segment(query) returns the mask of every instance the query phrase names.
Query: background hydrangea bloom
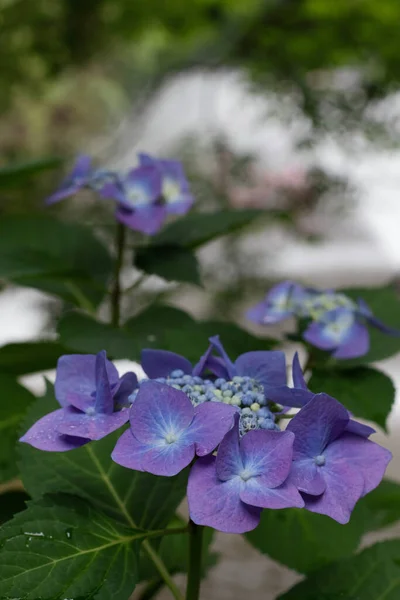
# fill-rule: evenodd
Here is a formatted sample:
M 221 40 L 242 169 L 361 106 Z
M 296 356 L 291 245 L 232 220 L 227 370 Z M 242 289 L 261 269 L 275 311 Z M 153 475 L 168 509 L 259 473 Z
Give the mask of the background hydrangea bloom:
M 225 436 L 218 449 L 217 457 L 211 456 L 197 460 L 190 472 L 188 487 L 188 497 L 190 517 L 197 524 L 206 525 L 227 533 L 241 533 L 252 530 L 258 525 L 262 508 L 273 509 L 304 506 L 304 502 L 293 484 L 286 481 L 291 466 L 294 435 L 287 432 L 265 431 L 251 431 L 239 439 L 239 419 L 236 415 L 234 428 Z
M 89 184 L 92 174 L 91 157 L 87 155 L 79 155 L 77 158 L 71 171 L 60 185 L 59 189 L 46 200 L 46 204 L 50 205 L 58 202 L 73 195 Z
M 392 457 L 390 452 L 366 438 L 346 431 L 349 420 L 348 412 L 338 401 L 325 394 L 317 394 L 288 424 L 287 431 L 291 431 L 295 436 L 293 447 L 293 462 L 289 480 L 302 492 L 306 508 L 311 511 L 327 515 L 343 524 L 348 522 L 355 504 L 361 497 L 374 489 L 381 481 L 387 466 Z
M 250 320 L 258 324 L 274 324 L 282 321 L 296 314 L 297 306 L 303 295 L 303 288 L 299 285 L 290 281 L 285 281 L 276 285 L 269 291 L 264 300 L 252 308 L 246 313 L 246 317 Z
M 52 412 L 38 420 L 20 440 L 42 450 L 53 451 L 64 451 L 73 449 L 91 440 L 100 439 L 123 425 L 129 419 L 128 398 L 137 383 L 137 377 L 131 372 L 120 378 L 114 365 L 107 360 L 105 350 L 95 355 L 68 355 L 60 357 L 57 367 L 55 387 L 55 395 L 62 408 Z
M 144 471 L 157 475 L 170 476 L 176 475 L 192 461 L 195 455 L 204 456 L 212 452 L 232 426 L 236 408 L 219 403 L 207 403 L 194 407 L 186 394 L 165 384 L 154 381 L 144 381 L 130 410 L 130 429 L 123 433 L 112 454 L 113 460 L 121 465 L 135 470 Z

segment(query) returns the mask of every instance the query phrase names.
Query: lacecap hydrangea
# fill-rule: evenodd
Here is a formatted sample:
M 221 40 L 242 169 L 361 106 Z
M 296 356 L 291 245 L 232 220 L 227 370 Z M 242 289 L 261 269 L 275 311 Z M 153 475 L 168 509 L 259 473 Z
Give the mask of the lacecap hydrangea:
M 186 468 L 190 469 L 187 493 L 191 520 L 227 532 L 243 533 L 256 527 L 263 509 L 302 508 L 327 515 L 341 523 L 347 523 L 357 500 L 378 485 L 391 458 L 390 452 L 368 439 L 373 430 L 351 419 L 348 411 L 338 401 L 323 393 L 314 394 L 306 387 L 299 363 L 295 363 L 297 404 L 290 402 L 292 395 L 286 383 L 285 357 L 283 353 L 270 351 L 248 352 L 231 361 L 218 336 L 213 336 L 205 353 L 194 366 L 184 356 L 161 350 L 143 350 L 142 366 L 148 378 L 138 383 L 133 373 L 121 377 L 102 351 L 96 356 L 77 355 L 61 357 L 57 369 L 56 396 L 62 407 L 39 420 L 20 440 L 46 451 L 68 451 L 100 438 L 129 422 L 129 428 L 121 432 L 111 458 L 124 467 L 170 478 Z M 300 406 L 300 410 L 291 420 L 285 431 L 280 428 L 280 421 L 287 408 L 293 405 Z

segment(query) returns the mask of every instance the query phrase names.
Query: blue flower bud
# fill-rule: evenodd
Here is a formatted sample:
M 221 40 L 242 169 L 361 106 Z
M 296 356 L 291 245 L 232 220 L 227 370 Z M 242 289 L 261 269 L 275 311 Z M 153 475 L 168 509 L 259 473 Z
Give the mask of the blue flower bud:
M 170 377 L 176 379 L 174 378 L 179 378 L 183 376 L 184 376 L 184 372 L 182 370 L 178 369 L 175 370 L 170 373 Z

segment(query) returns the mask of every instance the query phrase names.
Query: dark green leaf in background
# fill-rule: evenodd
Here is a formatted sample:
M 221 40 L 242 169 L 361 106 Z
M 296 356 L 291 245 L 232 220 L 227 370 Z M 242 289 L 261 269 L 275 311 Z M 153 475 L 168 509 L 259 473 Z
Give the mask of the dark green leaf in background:
M 87 308 L 98 305 L 105 293 L 112 268 L 111 256 L 106 248 L 94 235 L 92 230 L 81 225 L 64 223 L 45 215 L 28 216 L 4 216 L 0 222 L 0 277 L 28 287 L 34 287 L 59 296 L 71 303 Z
M 252 210 L 233 211 L 225 210 L 211 213 L 191 213 L 175 221 L 169 225 L 159 234 L 152 239 L 153 246 L 157 246 L 171 244 L 189 248 L 196 248 L 216 238 L 239 230 L 251 223 L 256 218 L 262 214 L 262 211 Z
M 17 163 L 0 169 L 0 189 L 8 189 L 21 186 L 31 179 L 34 176 L 43 172 L 59 167 L 62 162 L 61 158 L 44 158 L 42 159 L 24 163 Z
M 16 446 L 20 424 L 25 415 L 30 404 L 34 401 L 34 397 L 26 388 L 22 386 L 11 376 L 6 374 L 0 373 L 0 482 L 4 482 L 16 476 L 18 472 L 16 464 Z
M 128 527 L 95 510 L 78 498 L 61 496 L 50 496 L 29 505 L 27 510 L 20 513 L 0 529 L 0 595 L 27 599 L 46 598 L 73 598 L 96 592 L 96 600 L 106 600 L 113 598 L 128 600 L 135 586 L 138 575 L 138 562 L 139 542 L 143 537 L 143 532 Z
M 157 246 L 153 245 L 137 252 L 135 258 L 135 266 L 139 269 L 151 275 L 156 275 L 168 281 L 175 281 L 194 284 L 201 285 L 199 268 L 199 264 L 194 254 L 189 250 L 178 245 L 169 244 Z
M 310 512 L 302 509 L 268 510 L 263 511 L 260 524 L 256 529 L 246 534 L 246 537 L 251 544 L 263 553 L 268 555 L 275 560 L 299 572 L 306 573 L 341 557 L 351 555 L 356 549 L 365 530 L 365 521 L 369 514 L 363 506 L 356 506 L 350 521 L 345 527 L 326 516 Z
M 31 498 L 24 491 L 20 490 L 16 491 L 7 491 L 0 494 L 0 525 L 11 519 L 16 513 L 23 511 L 26 507 L 26 502 Z
M 370 514 L 368 521 L 368 530 L 373 531 L 390 525 L 400 520 L 400 484 L 390 480 L 383 480 L 378 487 L 361 500 L 362 504 L 367 508 Z
M 386 429 L 386 421 L 392 407 L 395 397 L 395 388 L 390 378 L 380 371 L 369 367 L 357 367 L 350 369 L 326 371 L 315 369 L 308 384 L 311 390 L 315 392 L 324 392 L 334 397 L 356 416 L 375 422 L 384 429 Z
M 58 358 L 62 355 L 69 353 L 69 350 L 56 341 L 39 341 L 35 342 L 14 343 L 5 345 L 0 348 L 0 372 L 5 372 L 17 376 L 51 369 L 55 369 Z
M 400 541 L 396 540 L 377 544 L 365 550 L 356 556 L 327 566 L 309 575 L 309 577 L 281 596 L 278 600 L 321 600 L 326 597 L 341 600 L 398 600 L 400 596 Z

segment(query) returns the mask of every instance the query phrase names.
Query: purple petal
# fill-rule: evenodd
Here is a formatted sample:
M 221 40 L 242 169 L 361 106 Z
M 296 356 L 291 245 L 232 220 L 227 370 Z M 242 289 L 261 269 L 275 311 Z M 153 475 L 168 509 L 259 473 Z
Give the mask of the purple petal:
M 346 432 L 355 434 L 359 436 L 367 438 L 371 435 L 376 432 L 372 427 L 371 427 L 350 419 L 350 420 L 345 430 Z
M 132 393 L 138 386 L 138 382 L 136 374 L 132 372 L 128 372 L 123 375 L 120 380 L 114 393 L 114 406 L 118 407 L 122 406 L 128 403 L 128 398 Z
M 296 388 L 309 391 L 306 383 L 300 363 L 298 353 L 296 352 L 293 358 L 292 369 L 293 386 Z
M 361 496 L 363 491 L 363 476 L 352 466 L 343 464 L 341 469 L 329 470 L 324 470 L 324 478 L 326 482 L 326 490 L 321 496 L 314 496 L 302 494 L 305 501 L 305 506 L 309 511 L 327 515 L 342 524 L 346 524 L 350 519 L 351 513 L 356 503 Z
M 355 322 L 349 329 L 345 338 L 340 344 L 333 354 L 333 357 L 340 359 L 347 359 L 354 358 L 365 355 L 368 351 L 370 346 L 369 333 L 367 328 L 363 323 Z
M 245 317 L 249 320 L 257 324 L 264 324 L 264 319 L 267 309 L 267 305 L 265 301 L 262 301 L 257 304 L 249 309 L 245 314 Z M 287 317 L 284 316 L 281 318 L 278 317 L 279 320 L 277 322 Z
M 83 395 L 83 394 L 68 393 L 67 397 L 68 399 L 68 403 L 65 407 L 71 406 L 85 413 L 89 408 L 94 410 L 95 404 L 95 400 L 94 396 Z
M 225 361 L 219 357 L 212 356 L 212 353 L 214 349 L 214 345 L 211 343 L 208 348 L 206 352 L 202 356 L 197 364 L 193 368 L 193 372 L 192 372 L 194 376 L 201 376 L 207 371 L 211 371 L 216 377 L 220 377 L 229 378 L 229 374 L 225 365 Z M 219 337 L 215 335 L 213 339 Z
M 107 363 L 106 352 L 103 350 L 96 355 L 95 370 L 96 387 L 95 408 L 96 413 L 107 414 L 109 415 L 113 413 L 113 396 L 107 372 Z
M 281 509 L 295 507 L 300 508 L 304 507 L 304 501 L 294 485 L 286 481 L 279 486 L 274 488 L 270 488 L 264 476 L 254 477 L 249 479 L 242 488 L 240 495 L 241 500 L 247 504 L 263 508 L 276 509 Z
M 130 420 L 134 436 L 141 442 L 145 444 L 156 444 L 170 436 L 181 436 L 193 420 L 195 410 L 186 394 L 167 385 L 153 381 L 144 381 L 140 388 L 135 401 L 130 410 Z
M 289 388 L 287 385 L 275 388 L 269 388 L 267 392 L 268 400 L 282 405 L 286 407 L 292 407 L 301 408 L 307 404 L 315 395 L 312 391 L 295 388 Z
M 286 384 L 286 370 L 285 353 L 278 351 L 253 351 L 240 355 L 235 362 L 235 370 L 238 375 L 251 377 L 263 385 L 266 391 L 272 387 L 282 386 Z
M 287 427 L 287 431 L 292 431 L 295 435 L 294 448 L 294 459 L 309 458 L 313 458 L 322 454 L 326 447 L 336 439 L 344 430 L 348 424 L 349 418 L 347 410 L 336 400 L 326 394 L 321 393 L 314 396 L 291 420 Z
M 150 445 L 139 442 L 132 433 L 130 429 L 120 437 L 112 454 L 112 459 L 119 464 L 128 468 L 141 471 L 145 471 L 160 476 L 173 476 L 177 474 L 187 466 L 191 462 L 194 457 L 194 445 L 176 442 L 169 444 Z
M 136 211 L 127 211 L 120 208 L 117 209 L 116 216 L 117 220 L 133 230 L 139 231 L 147 235 L 155 235 L 161 228 L 167 216 L 167 209 L 163 206 L 153 205 L 155 206 L 146 206 L 138 208 Z
M 197 456 L 204 456 L 212 452 L 222 440 L 227 433 L 234 426 L 234 417 L 238 412 L 238 408 L 217 402 L 206 402 L 194 408 L 194 418 L 187 431 L 186 438 L 195 444 L 196 452 Z
M 112 460 L 123 467 L 139 471 L 143 471 L 141 463 L 142 457 L 148 448 L 146 445 L 140 443 L 134 437 L 130 429 L 125 431 L 118 440 L 116 445 L 111 455 Z
M 125 202 L 125 196 L 124 191 L 121 184 L 113 182 L 106 182 L 98 191 L 100 195 L 104 198 L 108 199 L 112 199 L 119 203 L 124 204 Z
M 325 323 L 319 322 L 312 322 L 305 331 L 303 335 L 304 340 L 314 346 L 323 350 L 332 350 L 338 346 L 338 342 L 336 338 L 331 337 Z
M 289 480 L 299 491 L 312 495 L 319 495 L 323 493 L 327 487 L 321 471 L 321 467 L 317 466 L 313 458 L 305 458 L 303 459 L 293 461 L 289 476 Z
M 187 359 L 180 355 L 169 351 L 161 350 L 143 349 L 141 355 L 141 365 L 144 371 L 149 378 L 153 379 L 161 377 L 166 377 L 171 374 L 174 370 L 181 370 L 186 374 L 192 374 L 192 365 Z
M 190 209 L 194 203 L 194 197 L 190 194 L 180 194 L 178 199 L 173 201 L 167 202 L 166 206 L 168 214 L 183 215 L 187 213 Z
M 26 443 L 38 449 L 45 451 L 50 451 L 63 452 L 75 449 L 87 443 L 90 439 L 84 439 L 73 436 L 61 435 L 58 431 L 58 427 L 65 417 L 65 409 L 58 409 L 41 418 L 21 437 L 19 441 Z
M 90 397 L 96 388 L 95 377 L 95 369 L 96 355 L 73 354 L 62 356 L 58 359 L 55 384 L 55 395 L 59 403 L 63 406 L 70 404 L 69 398 L 69 394 L 81 395 Z M 106 366 L 109 379 L 111 385 L 115 385 L 119 381 L 118 371 L 111 362 L 106 360 Z
M 190 517 L 196 524 L 209 526 L 226 533 L 243 533 L 253 529 L 259 524 L 261 509 L 246 504 L 240 500 L 240 479 L 236 478 L 226 481 L 222 481 L 217 477 L 215 464 L 217 460 L 212 456 L 198 459 L 190 471 L 187 493 Z
M 368 318 L 368 322 L 382 332 L 389 335 L 396 336 L 394 337 L 400 336 L 400 330 L 388 326 L 384 324 L 381 320 L 376 317 L 372 315 L 371 314 Z
M 242 458 L 242 453 L 240 452 L 239 439 L 239 416 L 237 413 L 234 417 L 234 426 L 225 436 L 220 444 L 217 455 L 216 462 L 216 469 L 217 475 L 220 480 L 225 481 L 237 477 L 244 468 L 244 464 Z
M 91 168 L 91 164 L 92 160 L 90 155 L 79 155 L 76 160 L 71 172 L 71 178 L 80 178 L 87 177 L 90 172 Z
M 362 495 L 367 494 L 379 485 L 383 477 L 388 464 L 392 458 L 391 452 L 368 439 L 349 433 L 345 433 L 329 446 L 326 452 L 326 461 L 333 464 L 335 469 L 338 465 L 348 464 L 359 473 L 361 474 L 364 480 L 364 487 L 362 491 Z
M 227 377 L 232 378 L 236 374 L 234 365 L 230 359 L 223 346 L 218 335 L 209 338 L 209 341 L 217 352 L 218 352 L 221 358 L 223 359 Z
M 45 204 L 48 206 L 52 205 L 72 196 L 78 192 L 83 186 L 79 184 L 72 183 L 65 187 L 61 188 L 45 199 Z
M 244 469 L 255 476 L 262 476 L 263 480 L 263 484 L 270 488 L 277 487 L 283 483 L 288 476 L 292 462 L 294 434 L 290 432 L 266 431 L 259 430 L 255 431 L 251 431 L 244 435 L 240 442 L 240 446 Z
M 62 434 L 76 436 L 93 440 L 99 440 L 118 429 L 129 420 L 129 409 L 126 408 L 112 414 L 103 414 L 99 413 L 92 415 L 85 414 L 70 407 L 66 407 L 64 411 L 65 418 L 58 425 L 58 432 Z
M 162 195 L 162 182 L 160 172 L 156 165 L 144 165 L 130 171 L 126 177 L 124 182 L 124 186 L 126 193 L 124 203 L 128 208 L 135 209 L 147 205 L 153 204 Z M 137 197 L 133 203 L 130 199 L 129 196 L 133 191 Z

